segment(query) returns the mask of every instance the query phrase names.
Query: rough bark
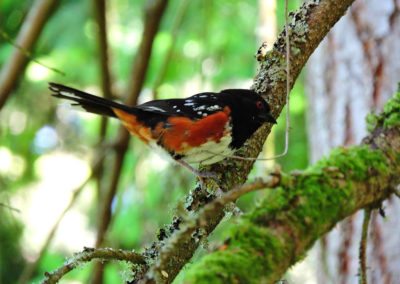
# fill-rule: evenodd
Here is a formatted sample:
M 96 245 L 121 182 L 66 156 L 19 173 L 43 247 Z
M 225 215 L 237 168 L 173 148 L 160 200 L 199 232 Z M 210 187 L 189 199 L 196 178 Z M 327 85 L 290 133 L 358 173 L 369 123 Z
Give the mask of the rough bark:
M 400 53 L 394 51 L 400 50 L 400 6 L 393 1 L 359 0 L 354 3 L 349 13 L 339 21 L 311 57 L 308 66 L 307 93 L 309 97 L 308 121 L 311 161 L 315 162 L 328 153 L 333 146 L 358 144 L 366 132 L 365 116 L 368 112 L 381 110 L 384 102 L 397 90 L 400 74 Z M 318 248 L 317 254 L 324 259 L 318 261 L 318 283 L 357 283 L 358 263 L 358 249 L 363 213 L 359 212 L 335 228 L 324 240 Z M 386 220 L 373 213 L 368 249 L 368 276 L 369 280 L 380 279 L 385 283 L 389 283 L 394 279 L 399 279 L 400 275 L 398 269 L 400 259 L 397 250 L 399 239 L 397 231 L 399 220 L 395 218 L 400 210 L 400 200 L 394 199 L 389 202 L 385 202 L 384 207 L 387 214 Z M 381 245 L 378 240 L 384 241 Z M 376 238 L 375 234 L 381 237 Z

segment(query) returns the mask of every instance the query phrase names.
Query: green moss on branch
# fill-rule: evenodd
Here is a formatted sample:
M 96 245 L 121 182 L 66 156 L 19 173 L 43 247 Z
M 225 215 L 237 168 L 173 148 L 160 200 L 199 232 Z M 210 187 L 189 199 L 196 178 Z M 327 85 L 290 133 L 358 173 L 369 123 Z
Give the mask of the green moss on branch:
M 364 140 L 368 144 L 349 148 L 339 148 L 333 151 L 330 156 L 324 159 L 300 174 L 293 174 L 288 186 L 272 190 L 259 206 L 250 213 L 241 218 L 239 224 L 233 228 L 226 249 L 210 254 L 191 267 L 187 275 L 187 283 L 275 283 L 289 267 L 302 258 L 317 239 L 329 231 L 336 223 L 360 209 L 379 203 L 390 195 L 394 187 L 400 183 L 400 139 L 399 98 L 397 94 L 387 105 L 384 112 L 374 120 L 375 126 L 371 135 Z M 390 119 L 390 128 L 388 124 L 386 119 Z

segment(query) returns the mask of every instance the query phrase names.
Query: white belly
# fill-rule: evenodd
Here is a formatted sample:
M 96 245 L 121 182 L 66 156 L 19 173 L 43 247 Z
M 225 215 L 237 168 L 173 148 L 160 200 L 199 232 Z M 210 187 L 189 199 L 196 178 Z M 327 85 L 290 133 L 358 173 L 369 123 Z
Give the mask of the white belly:
M 194 148 L 185 153 L 185 157 L 182 158 L 183 161 L 190 164 L 198 164 L 207 165 L 211 164 L 216 163 L 224 159 L 233 154 L 234 151 L 229 148 L 229 144 L 231 143 L 232 139 L 230 135 L 222 137 L 218 143 L 212 140 L 205 143 L 196 148 Z

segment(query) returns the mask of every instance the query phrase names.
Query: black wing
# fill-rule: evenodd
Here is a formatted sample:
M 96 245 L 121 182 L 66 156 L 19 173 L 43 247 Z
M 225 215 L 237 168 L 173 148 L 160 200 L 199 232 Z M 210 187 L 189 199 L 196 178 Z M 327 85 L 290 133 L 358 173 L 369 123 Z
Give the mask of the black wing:
M 200 119 L 205 117 L 216 112 L 223 110 L 225 105 L 222 101 L 218 99 L 218 94 L 210 92 L 205 93 L 200 93 L 190 97 L 183 99 L 176 99 L 156 100 L 145 103 L 137 106 L 137 108 L 142 110 L 148 112 L 156 113 L 161 115 L 176 116 L 183 116 L 188 117 L 192 119 Z

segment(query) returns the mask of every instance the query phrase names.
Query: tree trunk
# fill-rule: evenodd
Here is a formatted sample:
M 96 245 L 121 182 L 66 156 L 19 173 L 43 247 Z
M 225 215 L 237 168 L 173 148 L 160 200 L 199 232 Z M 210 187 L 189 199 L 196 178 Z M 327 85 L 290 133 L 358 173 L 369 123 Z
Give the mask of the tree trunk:
M 358 0 L 332 30 L 311 57 L 308 66 L 307 85 L 309 101 L 308 117 L 310 149 L 310 159 L 313 163 L 329 152 L 331 148 L 341 145 L 358 144 L 366 133 L 365 116 L 372 111 L 380 111 L 384 102 L 396 92 L 400 75 L 400 5 L 396 1 Z M 340 224 L 319 243 L 318 257 L 323 258 L 319 263 L 317 283 L 358 283 L 358 246 L 361 234 L 362 213 L 358 213 Z M 384 204 L 387 218 L 383 219 L 374 212 L 371 220 L 367 256 L 368 278 L 371 283 L 393 283 L 394 279 L 400 279 L 399 264 L 400 260 L 399 245 L 400 237 L 397 230 L 400 226 L 400 221 L 397 217 L 400 212 L 400 201 L 390 200 Z

